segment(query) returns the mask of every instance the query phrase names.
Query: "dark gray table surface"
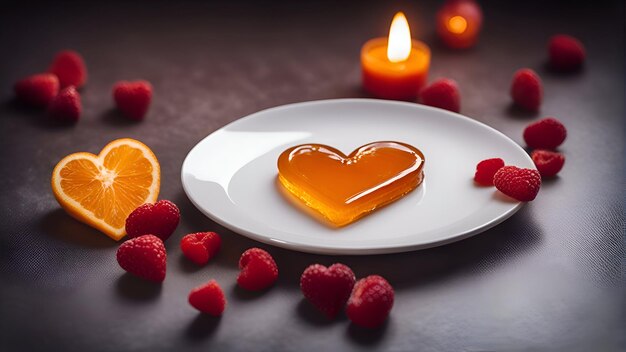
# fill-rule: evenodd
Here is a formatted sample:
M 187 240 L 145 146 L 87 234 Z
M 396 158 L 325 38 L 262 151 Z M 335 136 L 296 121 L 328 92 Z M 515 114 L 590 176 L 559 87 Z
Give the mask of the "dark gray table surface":
M 478 47 L 463 53 L 444 49 L 435 39 L 433 21 L 438 2 L 237 2 L 85 2 L 72 4 L 13 2 L 0 7 L 0 154 L 1 183 L 0 246 L 0 350 L 63 351 L 183 350 L 345 351 L 352 350 L 443 351 L 557 350 L 612 351 L 625 350 L 624 219 L 624 2 L 483 1 L 485 16 L 484 30 Z M 411 22 L 414 36 L 425 40 L 433 50 L 431 78 L 448 77 L 458 80 L 462 95 L 462 113 L 496 128 L 521 144 L 523 127 L 540 116 L 556 116 L 566 124 L 570 135 L 561 149 L 567 156 L 566 166 L 558 178 L 545 182 L 537 199 L 501 225 L 472 238 L 438 248 L 392 255 L 341 257 L 304 254 L 259 244 L 205 219 L 184 194 L 179 176 L 181 164 L 188 151 L 206 135 L 230 122 L 261 109 L 294 102 L 343 97 L 367 97 L 360 89 L 359 48 L 370 37 L 385 35 L 393 12 L 404 9 Z M 147 284 L 124 274 L 115 261 L 116 242 L 65 215 L 54 199 L 48 182 L 53 167 L 63 156 L 76 151 L 98 152 L 110 139 L 134 137 L 151 146 L 162 165 L 161 198 L 176 201 L 182 212 L 182 222 L 168 243 L 168 279 L 160 286 Z M 396 289 L 396 302 L 386 326 L 372 333 L 350 325 L 345 315 L 330 323 L 304 302 L 297 283 L 305 266 L 316 263 L 346 262 L 359 277 L 375 273 L 385 276 Z M 12 85 L 17 79 L 45 69 L 55 51 L 71 47 L 85 55 L 90 80 L 82 92 L 84 110 L 81 122 L 72 127 L 48 123 L 43 112 L 21 107 L 13 101 Z M 281 268 L 277 285 L 263 294 L 251 294 L 235 288 L 238 255 L 253 245 L 269 249 Z M 147 120 L 141 123 L 129 123 L 112 108 L 111 87 L 118 79 L 150 79 L 156 92 Z M 589 55 L 584 71 L 561 76 L 545 68 L 547 37 L 558 32 L 572 33 L 585 43 Z M 539 114 L 525 114 L 511 107 L 508 92 L 512 72 L 521 67 L 535 68 L 545 83 L 545 101 Z M 204 230 L 220 232 L 224 248 L 208 266 L 199 269 L 183 259 L 177 243 L 184 234 Z M 221 320 L 201 316 L 186 303 L 188 290 L 214 277 L 225 290 L 229 305 Z

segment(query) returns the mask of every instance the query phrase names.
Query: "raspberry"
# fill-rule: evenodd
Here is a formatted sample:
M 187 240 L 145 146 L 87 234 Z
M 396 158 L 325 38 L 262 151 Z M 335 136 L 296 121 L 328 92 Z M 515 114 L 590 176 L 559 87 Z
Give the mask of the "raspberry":
M 278 268 L 274 260 L 269 253 L 259 248 L 252 248 L 245 251 L 241 256 L 239 262 L 239 267 L 241 270 L 237 278 L 238 285 L 246 290 L 257 291 L 265 289 L 274 284 L 278 277 Z
M 74 86 L 78 88 L 82 87 L 87 81 L 87 70 L 82 56 L 77 52 L 70 50 L 67 50 L 57 53 L 48 71 L 55 74 L 58 76 L 61 88 L 64 88 L 70 86 Z
M 120 111 L 129 118 L 135 120 L 143 120 L 151 102 L 152 94 L 152 85 L 147 81 L 141 80 L 132 82 L 124 81 L 117 82 L 114 86 L 113 91 L 113 96 L 117 106 Z
M 562 34 L 560 34 L 552 37 L 549 42 L 549 55 L 551 67 L 559 71 L 574 71 L 580 68 L 585 61 L 586 53 L 585 49 L 582 43 L 574 37 Z
M 345 305 L 349 297 L 355 282 L 355 275 L 349 267 L 343 264 L 334 264 L 327 268 L 319 264 L 314 264 L 305 269 L 300 279 L 300 288 L 305 298 L 321 311 L 325 313 L 330 319 L 334 318 Z
M 132 238 L 146 234 L 152 234 L 160 238 L 164 241 L 168 239 L 177 227 L 180 219 L 180 213 L 178 208 L 173 202 L 166 200 L 162 200 L 152 204 L 147 203 L 138 207 L 130 214 L 126 220 L 125 228 L 128 236 Z
M 76 122 L 79 120 L 82 109 L 81 102 L 81 98 L 74 86 L 68 86 L 60 91 L 58 95 L 52 100 L 48 107 L 48 114 L 56 120 L 67 122 Z
M 491 159 L 487 159 L 482 161 L 477 164 L 474 179 L 479 184 L 487 186 L 493 186 L 493 178 L 496 172 L 505 165 L 504 161 L 500 158 L 493 158 Z
M 226 301 L 223 291 L 219 285 L 215 280 L 211 280 L 203 285 L 196 287 L 189 293 L 188 300 L 191 306 L 192 306 L 201 312 L 214 316 L 221 316 L 225 309 Z
M 531 69 L 526 68 L 519 70 L 514 74 L 510 93 L 515 104 L 529 111 L 538 111 L 542 101 L 543 90 L 541 78 Z
M 162 240 L 154 235 L 145 235 L 128 240 L 121 244 L 117 251 L 117 260 L 120 266 L 126 271 L 141 278 L 151 281 L 158 282 L 164 281 L 166 273 L 166 251 Z
M 200 232 L 186 235 L 181 239 L 180 246 L 183 253 L 189 260 L 199 265 L 205 265 L 210 259 L 216 255 L 220 248 L 221 244 L 221 238 L 216 232 Z
M 47 73 L 30 76 L 19 81 L 14 86 L 14 90 L 17 97 L 20 101 L 33 106 L 39 106 L 39 107 L 48 105 L 59 92 L 59 81 L 56 75 Z
M 565 158 L 563 154 L 556 152 L 549 151 L 545 150 L 535 150 L 531 153 L 531 157 L 534 163 L 542 177 L 552 177 L 556 175 L 562 168 L 565 162 Z
M 421 103 L 427 105 L 444 109 L 455 112 L 460 112 L 460 95 L 456 81 L 450 79 L 442 78 L 434 82 L 420 91 L 420 99 Z
M 555 149 L 563 143 L 567 136 L 567 131 L 564 125 L 558 120 L 552 117 L 548 117 L 530 124 L 526 127 L 523 133 L 523 138 L 528 146 L 534 149 Z
M 368 328 L 374 328 L 382 325 L 387 318 L 394 302 L 394 291 L 390 284 L 382 277 L 377 275 L 372 275 L 358 281 L 355 285 L 347 305 L 347 313 L 348 317 L 354 324 Z
M 539 191 L 541 184 L 541 178 L 539 172 L 533 169 L 520 168 L 513 166 L 503 166 L 494 176 L 493 182 L 496 188 L 506 195 L 520 201 L 530 201 L 534 200 Z

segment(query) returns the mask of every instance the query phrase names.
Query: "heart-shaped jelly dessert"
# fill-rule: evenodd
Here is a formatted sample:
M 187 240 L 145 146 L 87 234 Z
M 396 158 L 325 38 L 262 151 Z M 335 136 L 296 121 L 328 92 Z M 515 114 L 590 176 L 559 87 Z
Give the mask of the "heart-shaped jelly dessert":
M 420 185 L 423 179 L 424 156 L 420 150 L 407 144 L 389 141 L 369 143 L 357 149 L 347 156 L 336 149 L 325 145 L 315 144 L 304 144 L 287 149 L 279 157 L 278 162 L 279 180 L 283 187 L 307 206 L 321 214 L 330 224 L 340 227 L 349 224 L 369 213 L 402 197 Z

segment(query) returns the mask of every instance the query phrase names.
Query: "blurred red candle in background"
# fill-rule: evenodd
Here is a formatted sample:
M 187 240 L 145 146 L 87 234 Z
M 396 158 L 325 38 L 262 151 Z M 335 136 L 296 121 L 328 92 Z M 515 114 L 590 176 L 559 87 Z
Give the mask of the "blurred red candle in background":
M 361 50 L 361 61 L 363 85 L 366 91 L 379 98 L 401 100 L 415 100 L 419 91 L 426 84 L 430 63 L 430 48 L 422 42 L 411 39 L 410 29 L 403 13 L 399 12 L 395 15 L 391 25 L 388 38 L 374 38 L 365 43 Z
M 464 49 L 474 46 L 478 39 L 482 24 L 482 11 L 479 5 L 473 0 L 448 0 L 441 9 L 437 12 L 437 32 L 442 41 L 450 48 L 459 49 Z

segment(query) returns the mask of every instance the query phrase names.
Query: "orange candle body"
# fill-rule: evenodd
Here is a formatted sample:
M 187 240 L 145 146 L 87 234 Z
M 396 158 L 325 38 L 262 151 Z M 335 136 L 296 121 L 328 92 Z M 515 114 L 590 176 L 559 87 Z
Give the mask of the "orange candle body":
M 388 38 L 376 38 L 370 40 L 363 45 L 361 52 L 362 79 L 365 90 L 378 98 L 400 100 L 415 100 L 419 91 L 427 82 L 431 54 L 428 46 L 420 41 L 412 40 L 412 48 L 409 56 L 406 60 L 399 62 L 391 62 L 387 57 L 387 52 Z
M 450 0 L 437 12 L 437 32 L 442 41 L 450 48 L 459 49 L 469 48 L 475 45 L 478 39 L 482 24 L 482 11 L 477 3 L 472 0 Z

